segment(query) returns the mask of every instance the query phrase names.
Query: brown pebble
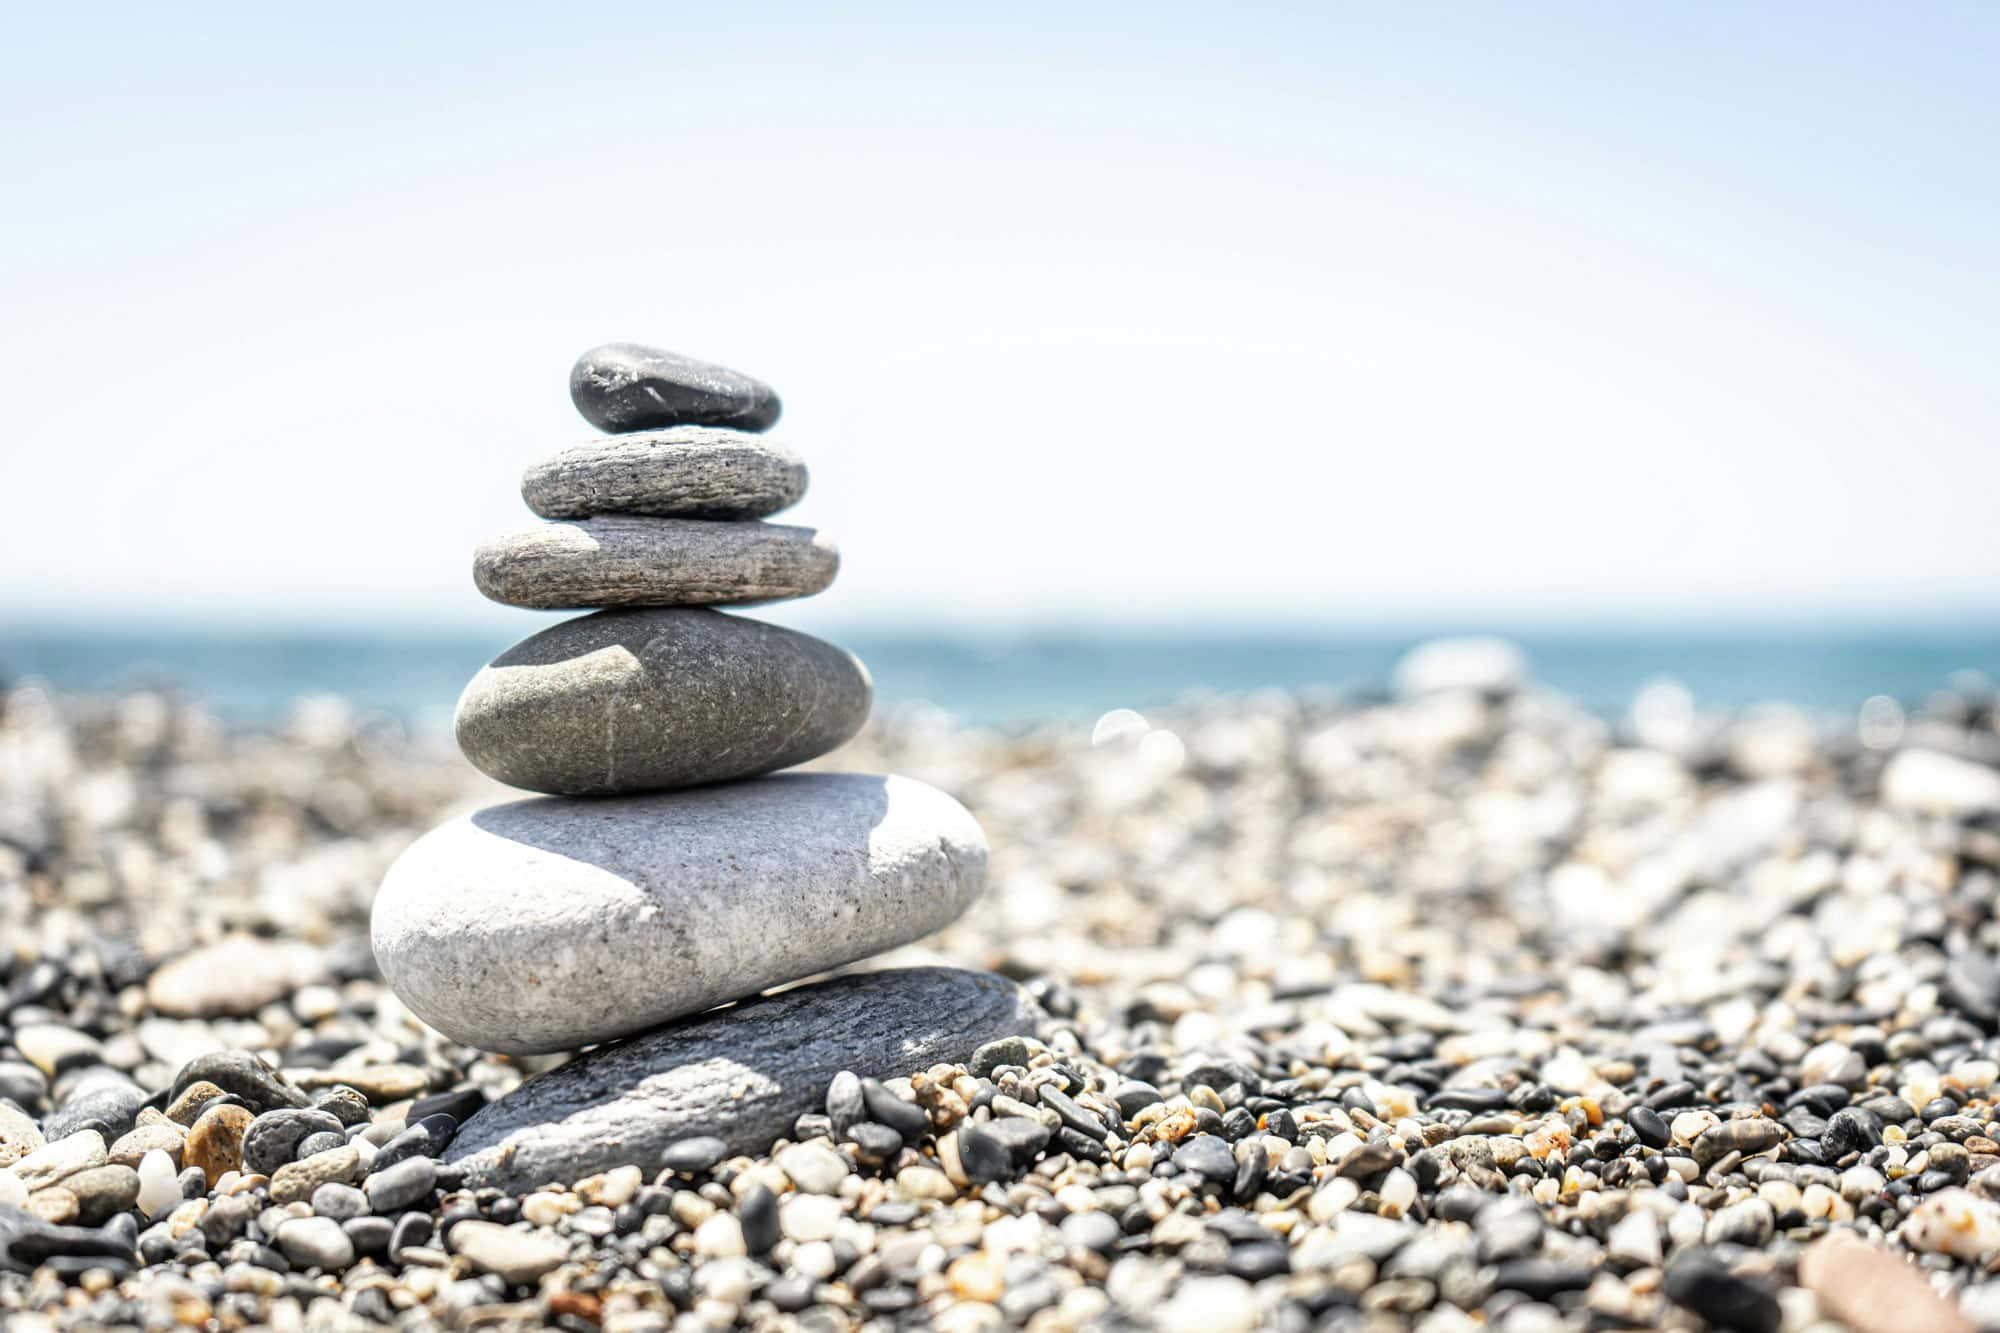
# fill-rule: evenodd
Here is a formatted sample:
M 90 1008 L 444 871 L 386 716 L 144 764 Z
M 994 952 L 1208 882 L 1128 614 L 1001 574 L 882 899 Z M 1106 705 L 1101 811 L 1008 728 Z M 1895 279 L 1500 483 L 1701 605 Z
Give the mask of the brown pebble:
M 1952 1305 L 1937 1294 L 1918 1268 L 1887 1249 L 1835 1233 L 1807 1248 L 1797 1263 L 1800 1284 L 1815 1293 L 1822 1307 L 1859 1333 L 1974 1333 L 1972 1324 Z
M 593 1324 L 601 1323 L 603 1302 L 599 1296 L 586 1292 L 562 1291 L 553 1294 L 549 1299 L 549 1313 L 553 1316 L 569 1316 Z
M 166 1109 L 165 1113 L 168 1119 L 184 1126 L 193 1126 L 207 1102 L 224 1095 L 223 1090 L 211 1082 L 203 1080 L 190 1084 Z
M 245 1106 L 226 1104 L 203 1112 L 190 1129 L 183 1148 L 183 1158 L 187 1165 L 201 1168 L 211 1189 L 225 1172 L 240 1169 L 243 1141 L 254 1116 Z

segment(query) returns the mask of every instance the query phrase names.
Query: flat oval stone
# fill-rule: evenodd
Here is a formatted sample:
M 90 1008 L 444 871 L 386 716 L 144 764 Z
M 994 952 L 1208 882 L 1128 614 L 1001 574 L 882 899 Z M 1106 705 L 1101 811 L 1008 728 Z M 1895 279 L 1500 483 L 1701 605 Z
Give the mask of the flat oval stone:
M 695 1136 L 717 1136 L 723 1153 L 760 1153 L 819 1103 L 834 1075 L 845 1069 L 874 1080 L 916 1073 L 936 1063 L 962 1063 L 979 1045 L 1003 1036 L 1033 1034 L 1038 1011 L 1021 990 L 997 975 L 927 966 L 844 976 L 747 1001 L 601 1049 L 529 1080 L 467 1121 L 445 1158 L 460 1165 L 466 1187 L 518 1191 L 628 1165 L 657 1171 L 674 1143 Z
M 615 433 L 689 425 L 713 425 L 751 431 L 766 430 L 778 420 L 782 408 L 778 396 L 768 385 L 739 372 L 670 352 L 631 343 L 614 343 L 597 347 L 582 355 L 571 370 L 570 385 L 571 400 L 586 420 L 604 431 Z
M 960 915 L 984 886 L 988 852 L 977 822 L 950 796 L 906 778 L 853 774 L 781 774 L 732 785 L 647 795 L 585 799 L 546 797 L 486 808 L 447 823 L 412 843 L 389 869 L 373 907 L 374 956 L 394 992 L 425 1022 L 462 1044 L 508 1053 L 547 1052 L 607 1040 L 881 952 L 937 930 Z
M 529 508 L 546 519 L 569 519 L 622 514 L 714 519 L 752 519 L 766 516 L 796 503 L 806 492 L 809 477 L 804 463 L 791 451 L 762 438 L 737 431 L 702 427 L 682 427 L 621 435 L 570 446 L 529 467 L 523 479 L 522 495 Z
M 554 625 L 508 650 L 473 678 L 458 703 L 455 726 L 459 746 L 473 764 L 500 782 L 549 795 L 604 795 L 667 789 L 753 776 L 800 764 L 836 749 L 859 730 L 868 716 L 873 691 L 866 668 L 851 654 L 806 633 L 697 607 L 606 611 Z
M 530 609 L 580 609 L 620 606 L 700 606 L 749 604 L 809 596 L 825 589 L 837 574 L 839 559 L 836 546 L 811 528 L 756 522 L 728 522 L 636 516 L 607 516 L 578 521 L 552 523 L 511 533 L 482 544 L 475 553 L 474 579 L 481 592 L 494 601 Z

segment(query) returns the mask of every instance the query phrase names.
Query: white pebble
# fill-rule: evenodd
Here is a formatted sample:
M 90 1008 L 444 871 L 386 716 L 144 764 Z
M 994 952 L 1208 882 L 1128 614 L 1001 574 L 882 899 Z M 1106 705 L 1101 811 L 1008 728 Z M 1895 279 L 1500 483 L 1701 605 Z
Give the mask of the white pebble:
M 849 1174 L 848 1163 L 836 1153 L 816 1142 L 792 1145 L 778 1153 L 773 1160 L 797 1189 L 805 1193 L 826 1195 L 835 1193 Z
M 1387 1216 L 1400 1216 L 1416 1201 L 1418 1190 L 1414 1177 L 1407 1171 L 1397 1168 L 1387 1174 L 1378 1191 Z
M 779 1217 L 781 1233 L 795 1242 L 830 1240 L 842 1214 L 841 1202 L 832 1196 L 819 1194 L 800 1194 L 788 1198 L 780 1207 Z M 740 1229 L 737 1242 L 741 1246 Z
M 799 1246 L 794 1250 L 790 1265 L 792 1270 L 817 1280 L 825 1280 L 833 1275 L 836 1265 L 836 1259 L 831 1243 L 824 1241 L 812 1241 Z
M 717 1212 L 699 1225 L 694 1232 L 694 1243 L 697 1254 L 702 1257 L 715 1259 L 742 1256 L 748 1252 L 738 1219 L 731 1213 Z
M 1703 1134 L 1721 1123 L 1719 1118 L 1714 1113 L 1704 1110 L 1690 1110 L 1675 1116 L 1671 1123 L 1670 1129 L 1673 1142 L 1682 1145 L 1690 1145 Z
M 172 1158 L 165 1150 L 155 1148 L 144 1153 L 137 1168 L 140 1183 L 136 1203 L 141 1212 L 150 1219 L 178 1205 L 183 1197 Z M 15 1202 L 9 1199 L 0 1201 Z

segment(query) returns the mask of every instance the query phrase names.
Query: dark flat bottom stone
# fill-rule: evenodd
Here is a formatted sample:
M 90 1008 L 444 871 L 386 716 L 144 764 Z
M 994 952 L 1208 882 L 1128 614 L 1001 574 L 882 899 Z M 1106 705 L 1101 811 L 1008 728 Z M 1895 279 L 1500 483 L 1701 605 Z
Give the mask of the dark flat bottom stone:
M 819 1110 L 834 1075 L 846 1069 L 868 1079 L 912 1074 L 938 1062 L 964 1062 L 980 1045 L 1000 1037 L 1033 1033 L 1038 1010 L 1013 983 L 987 973 L 927 967 L 851 975 L 754 999 L 607 1046 L 531 1080 L 467 1120 L 445 1158 L 462 1166 L 466 1185 L 519 1191 L 630 1164 L 655 1171 L 668 1145 L 695 1135 L 719 1136 L 732 1154 L 763 1151 L 806 1111 Z

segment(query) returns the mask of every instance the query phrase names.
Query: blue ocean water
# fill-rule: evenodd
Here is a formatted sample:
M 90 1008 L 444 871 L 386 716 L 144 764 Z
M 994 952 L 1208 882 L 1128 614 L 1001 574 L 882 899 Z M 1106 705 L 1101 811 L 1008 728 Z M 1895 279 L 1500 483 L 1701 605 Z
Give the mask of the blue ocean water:
M 830 635 L 869 663 L 882 704 L 928 703 L 973 722 L 1011 727 L 1043 721 L 1088 720 L 1113 707 L 1156 708 L 1196 692 L 1232 694 L 1267 688 L 1330 687 L 1363 691 L 1385 687 L 1397 658 L 1427 635 L 1406 631 L 1355 630 L 1194 635 L 1152 632 L 923 636 L 861 631 Z M 141 684 L 170 686 L 199 699 L 230 721 L 253 723 L 279 717 L 299 696 L 329 692 L 395 715 L 419 733 L 441 733 L 465 681 L 512 640 L 504 633 L 266 635 L 223 631 L 108 632 L 0 627 L 0 681 L 36 676 L 59 690 L 89 692 Z M 1622 710 L 1641 686 L 1664 677 L 1679 681 L 1704 707 L 1729 708 L 1781 700 L 1818 712 L 1848 712 L 1878 693 L 1913 703 L 1967 670 L 2000 679 L 2000 623 L 1968 628 L 1855 628 L 1760 632 L 1737 629 L 1561 631 L 1497 628 L 1527 651 L 1537 679 L 1602 712 Z

